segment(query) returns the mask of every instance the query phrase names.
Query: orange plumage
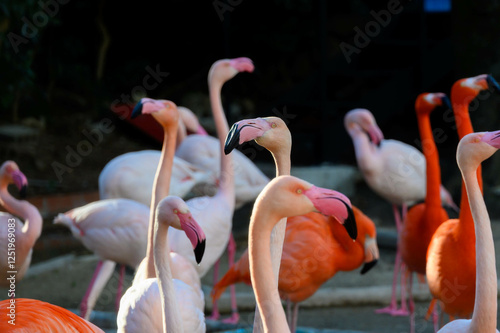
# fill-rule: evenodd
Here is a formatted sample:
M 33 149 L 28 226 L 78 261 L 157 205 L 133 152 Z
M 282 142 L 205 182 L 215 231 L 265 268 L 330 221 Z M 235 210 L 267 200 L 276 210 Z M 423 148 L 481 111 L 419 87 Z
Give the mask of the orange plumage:
M 442 106 L 445 100 L 448 102 L 447 97 L 441 93 L 423 93 L 418 96 L 415 103 L 415 107 L 423 150 L 426 161 L 426 193 L 425 202 L 413 206 L 408 212 L 399 236 L 399 246 L 403 262 L 406 264 L 408 271 L 418 273 L 424 275 L 426 268 L 426 259 L 427 249 L 433 234 L 438 227 L 449 218 L 447 213 L 441 204 L 440 191 L 441 177 L 439 161 L 439 156 L 432 132 L 430 117 L 431 112 L 438 106 Z
M 475 249 L 475 234 L 473 220 L 464 184 L 462 181 L 460 211 L 459 218 L 445 221 L 436 231 L 432 238 L 427 254 L 426 276 L 431 293 L 435 299 L 439 300 L 443 311 L 452 316 L 464 318 L 470 317 L 473 311 L 475 296 L 476 272 Z M 451 92 L 451 97 L 459 139 L 461 139 L 466 135 L 473 132 L 468 109 L 470 103 L 482 90 L 491 89 L 499 90 L 498 85 L 490 75 L 480 75 L 475 77 L 458 80 L 453 86 Z M 478 182 L 482 192 L 481 165 L 477 171 Z
M 104 331 L 70 311 L 58 306 L 45 302 L 33 299 L 22 298 L 18 298 L 13 300 L 15 301 L 15 312 L 12 313 L 11 299 L 7 299 L 0 302 L 0 332 L 30 333 L 37 332 L 43 333 L 47 332 L 56 333 L 64 333 L 68 332 L 76 333 L 97 332 L 104 333 Z M 11 319 L 15 325 L 9 322 Z
M 329 223 L 327 217 L 317 213 L 310 213 L 305 215 L 288 218 L 281 262 L 278 287 L 281 298 L 296 303 L 301 302 L 313 295 L 321 285 L 331 278 L 339 271 L 350 271 L 360 267 L 363 262 L 371 262 L 379 258 L 376 246 L 376 230 L 373 221 L 364 214 L 360 210 L 353 206 L 354 214 L 358 230 L 358 236 L 356 243 L 352 241 L 342 225 L 338 223 Z M 250 276 L 248 256 L 248 250 L 246 250 L 241 257 L 228 271 L 214 287 L 211 294 L 213 300 L 217 300 L 227 287 L 235 283 L 243 282 L 250 285 Z M 371 247 L 369 251 L 364 250 L 369 241 L 374 243 L 375 247 Z

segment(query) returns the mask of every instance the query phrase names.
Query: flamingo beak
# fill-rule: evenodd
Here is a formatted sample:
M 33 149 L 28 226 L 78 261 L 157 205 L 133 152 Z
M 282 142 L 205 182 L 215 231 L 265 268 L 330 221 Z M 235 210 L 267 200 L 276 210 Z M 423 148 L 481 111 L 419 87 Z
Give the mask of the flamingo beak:
M 17 170 L 12 172 L 12 178 L 14 183 L 18 189 L 20 194 L 20 197 L 24 199 L 26 197 L 27 189 L 28 182 L 26 177 L 21 171 Z
M 339 192 L 314 186 L 303 192 L 310 199 L 317 211 L 325 215 L 334 217 L 343 225 L 350 237 L 354 240 L 357 238 L 357 227 L 350 201 L 346 196 Z
M 483 141 L 487 143 L 493 147 L 497 149 L 500 149 L 500 131 L 495 131 L 493 132 L 486 132 L 481 139 Z
M 238 127 L 238 123 L 234 123 L 236 124 L 233 124 L 227 135 L 225 142 L 224 149 L 224 153 L 227 155 L 234 149 L 239 146 L 240 137 L 240 133 L 241 129 L 239 128 Z
M 492 75 L 487 75 L 486 80 L 489 88 L 493 90 L 494 92 L 499 93 L 500 93 L 500 86 L 496 80 L 494 79 Z
M 230 61 L 232 67 L 236 69 L 239 72 L 248 72 L 252 73 L 254 70 L 254 66 L 252 60 L 248 58 L 244 57 L 239 57 L 241 58 L 235 58 Z
M 185 213 L 180 213 L 176 213 L 179 218 L 182 230 L 185 232 L 192 245 L 196 260 L 199 265 L 203 257 L 205 251 L 206 243 L 206 237 L 202 229 L 189 212 Z
M 135 106 L 133 110 L 131 115 L 131 119 L 133 119 L 142 114 L 143 104 L 142 98 Z
M 450 99 L 445 95 L 446 96 L 441 97 L 442 106 L 446 108 L 447 109 L 452 109 L 452 107 Z
M 367 262 L 364 264 L 360 273 L 361 274 L 363 275 L 376 265 L 378 261 L 378 259 L 375 259 L 375 260 L 368 262 Z

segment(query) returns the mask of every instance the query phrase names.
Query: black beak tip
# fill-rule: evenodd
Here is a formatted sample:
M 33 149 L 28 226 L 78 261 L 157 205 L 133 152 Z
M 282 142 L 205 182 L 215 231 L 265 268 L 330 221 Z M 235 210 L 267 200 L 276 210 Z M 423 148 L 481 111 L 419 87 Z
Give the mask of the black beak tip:
M 27 194 L 27 186 L 25 185 L 23 185 L 20 190 L 19 192 L 20 198 L 25 199 Z
M 357 231 L 357 227 L 352 208 L 348 205 L 344 203 L 345 204 L 348 211 L 348 216 L 346 220 L 345 219 L 344 224 L 343 224 L 349 235 L 354 241 L 355 239 L 356 241 L 358 232 Z
M 131 119 L 133 119 L 142 114 L 143 103 L 141 101 L 137 103 L 134 108 L 131 115 Z
M 364 274 L 370 270 L 377 264 L 378 260 L 379 259 L 375 259 L 375 260 L 368 262 L 364 264 L 362 269 L 360 273 L 361 274 L 363 275 Z
M 224 153 L 227 155 L 232 152 L 232 150 L 236 148 L 239 144 L 240 132 L 237 125 L 235 124 L 234 124 L 229 131 L 225 141 L 224 149 Z
M 447 109 L 452 109 L 452 107 L 450 99 L 446 96 L 445 96 L 441 98 L 442 102 L 442 105 Z
M 500 92 L 500 86 L 496 80 L 494 79 L 492 75 L 487 75 L 487 79 L 486 79 L 488 84 L 491 89 L 498 93 Z
M 197 264 L 201 264 L 200 263 L 203 257 L 205 250 L 206 243 L 206 239 L 204 239 L 200 242 L 198 242 L 198 243 L 194 249 L 195 257 Z

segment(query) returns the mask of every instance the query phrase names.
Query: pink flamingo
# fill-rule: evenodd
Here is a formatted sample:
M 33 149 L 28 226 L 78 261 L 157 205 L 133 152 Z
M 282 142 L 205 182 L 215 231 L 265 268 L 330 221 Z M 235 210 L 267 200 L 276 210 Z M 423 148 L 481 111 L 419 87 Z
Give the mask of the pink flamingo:
M 11 284 L 7 278 L 15 273 L 15 280 L 19 281 L 23 278 L 31 263 L 32 249 L 36 241 L 40 237 L 42 230 L 42 218 L 37 208 L 27 201 L 14 198 L 8 191 L 8 184 L 14 184 L 20 192 L 21 196 L 25 195 L 28 182 L 26 177 L 19 169 L 18 165 L 13 161 L 8 160 L 3 163 L 0 168 L 0 203 L 9 213 L 0 212 L 0 253 L 3 259 L 0 265 L 0 286 L 7 287 Z M 17 218 L 19 217 L 24 220 L 24 224 Z M 16 247 L 9 247 L 11 243 Z M 14 242 L 11 241 L 14 237 Z
M 477 177 L 477 171 L 480 164 L 494 154 L 500 147 L 500 131 L 494 132 L 484 132 L 467 134 L 460 141 L 457 148 L 457 162 L 462 174 L 474 223 L 476 243 L 476 289 L 473 313 L 471 319 L 458 319 L 450 322 L 440 329 L 437 333 L 461 333 L 484 332 L 500 332 L 496 329 L 497 323 L 497 278 L 493 237 L 490 224 L 490 220 Z
M 426 169 L 425 158 L 419 150 L 412 146 L 396 140 L 384 139 L 383 134 L 378 126 L 372 113 L 365 109 L 353 109 L 344 116 L 344 125 L 353 142 L 358 166 L 367 184 L 379 195 L 392 204 L 398 234 L 399 233 L 409 205 L 425 199 L 426 192 Z M 388 313 L 392 315 L 409 315 L 405 300 L 404 288 L 401 288 L 401 309 L 397 309 L 396 286 L 398 273 L 404 269 L 398 246 L 396 253 L 395 265 L 393 277 L 391 301 L 388 307 L 376 310 L 377 313 Z M 441 185 L 440 191 L 442 202 L 457 211 L 458 209 L 449 192 Z M 398 206 L 402 206 L 402 213 L 399 212 Z
M 186 107 L 178 106 L 179 116 L 179 126 L 178 130 L 176 146 L 178 147 L 183 140 L 190 134 L 209 135 L 201 125 L 197 117 L 193 111 Z
M 292 176 L 279 176 L 270 181 L 268 185 L 261 192 L 255 202 L 250 221 L 249 230 L 249 255 L 251 282 L 254 289 L 258 310 L 263 320 L 263 332 L 290 332 L 280 298 L 271 262 L 270 241 L 272 229 L 282 218 L 306 214 L 312 212 L 319 212 L 325 215 L 334 216 L 334 220 L 343 224 L 352 239 L 356 239 L 357 235 L 356 226 L 349 199 L 339 192 L 314 186 L 307 182 Z
M 194 134 L 186 137 L 179 146 L 175 155 L 202 169 L 209 170 L 214 174 L 220 176 L 221 172 L 219 163 L 221 151 L 220 146 L 220 142 L 218 139 L 208 135 L 198 135 Z M 234 172 L 239 176 L 235 178 L 235 209 L 239 208 L 245 204 L 254 200 L 270 179 L 247 157 L 239 151 L 235 151 L 232 157 L 234 168 Z M 221 90 L 223 85 L 241 72 L 253 72 L 254 66 L 252 62 L 249 58 L 242 57 L 240 58 L 218 60 L 212 65 L 208 75 L 209 94 L 213 113 L 214 111 L 213 105 L 222 108 L 221 99 Z
M 108 199 L 96 201 L 57 215 L 54 219 L 54 224 L 61 224 L 68 228 L 76 239 L 80 240 L 85 247 L 98 256 L 99 261 L 87 290 L 80 304 L 80 316 L 88 320 L 98 298 L 112 274 L 117 262 L 121 265 L 118 290 L 115 304 L 118 311 L 122 283 L 126 265 L 136 270 L 146 253 L 148 222 L 150 211 L 148 207 L 138 202 L 127 199 Z
M 122 297 L 117 318 L 118 332 L 187 332 L 200 333 L 206 331 L 203 309 L 205 304 L 200 301 L 198 292 L 189 285 L 179 280 L 173 279 L 169 258 L 165 249 L 169 248 L 168 232 L 170 227 L 180 230 L 190 242 L 197 264 L 201 261 L 204 253 L 206 239 L 203 231 L 190 213 L 189 208 L 181 198 L 173 196 L 168 196 L 160 201 L 156 209 L 153 241 L 155 277 L 139 281 L 131 286 Z

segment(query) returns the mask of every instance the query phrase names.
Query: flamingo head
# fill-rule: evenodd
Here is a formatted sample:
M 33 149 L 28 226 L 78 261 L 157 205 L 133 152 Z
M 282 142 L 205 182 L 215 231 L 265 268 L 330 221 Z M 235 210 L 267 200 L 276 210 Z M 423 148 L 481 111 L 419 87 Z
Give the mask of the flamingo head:
M 18 188 L 19 192 L 21 198 L 25 198 L 27 189 L 28 182 L 26 177 L 20 170 L 18 166 L 14 161 L 9 160 L 4 162 L 0 168 L 0 176 L 4 184 L 14 184 Z
M 369 110 L 360 108 L 349 110 L 344 117 L 344 125 L 346 129 L 351 136 L 357 133 L 364 132 L 369 137 L 373 144 L 379 146 L 384 137 L 382 132 L 378 126 L 375 119 L 373 115 Z
M 464 171 L 475 172 L 480 164 L 482 162 L 494 154 L 500 147 L 500 131 L 496 131 L 492 132 L 481 132 L 471 133 L 463 137 L 460 141 L 457 148 L 457 163 L 463 174 Z
M 342 193 L 332 190 L 311 185 L 311 186 L 303 191 L 303 193 L 313 204 L 317 212 L 327 216 L 332 216 L 344 226 L 350 236 L 354 241 L 357 237 L 357 227 L 350 200 Z
M 263 118 L 246 119 L 235 123 L 231 128 L 226 138 L 224 149 L 225 154 L 229 154 L 233 149 L 247 141 L 255 140 L 259 144 L 271 150 L 273 145 L 281 145 L 282 141 L 284 137 L 291 141 L 290 133 L 284 121 L 278 117 L 267 117 Z
M 167 127 L 176 124 L 177 126 L 179 119 L 179 113 L 176 104 L 171 101 L 167 100 L 157 100 L 149 98 L 142 98 L 136 105 L 133 110 L 131 118 L 134 118 L 142 114 L 151 114 L 155 118 L 158 123 L 164 127 Z
M 231 79 L 237 74 L 241 72 L 247 72 L 252 73 L 254 70 L 254 66 L 252 60 L 243 56 L 238 58 L 228 59 L 222 59 L 214 62 L 209 71 L 208 79 L 209 83 L 216 81 L 222 83 L 226 82 Z
M 181 230 L 183 230 L 190 241 L 192 245 L 196 260 L 198 264 L 201 262 L 205 251 L 206 237 L 202 229 L 193 217 L 189 210 L 189 208 L 185 202 L 180 198 L 176 196 L 168 196 L 159 201 L 156 213 L 156 217 L 159 222 L 166 223 L 172 227 Z
M 451 110 L 451 104 L 449 98 L 443 93 L 422 93 L 418 95 L 415 104 L 415 109 L 417 114 L 428 115 L 437 107 L 441 106 Z
M 496 93 L 500 93 L 500 86 L 497 82 L 491 75 L 487 74 L 483 74 L 473 77 L 465 78 L 458 80 L 453 84 L 451 91 L 451 96 L 453 104 L 469 104 L 480 92 L 485 90 L 489 90 Z

